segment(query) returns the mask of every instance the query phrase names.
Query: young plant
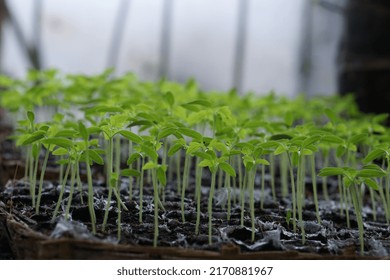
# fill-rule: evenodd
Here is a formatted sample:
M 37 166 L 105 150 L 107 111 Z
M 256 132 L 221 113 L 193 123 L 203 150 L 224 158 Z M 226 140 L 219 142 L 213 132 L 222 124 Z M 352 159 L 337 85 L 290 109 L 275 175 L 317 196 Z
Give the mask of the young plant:
M 375 190 L 379 189 L 375 178 L 386 176 L 386 172 L 378 166 L 374 164 L 370 164 L 365 166 L 360 170 L 347 167 L 325 167 L 319 172 L 319 176 L 336 176 L 340 175 L 343 179 L 343 188 L 349 188 L 351 193 L 353 205 L 355 213 L 359 231 L 360 253 L 362 256 L 364 253 L 364 228 L 362 214 L 362 194 L 359 188 L 362 185 L 364 185 Z
M 227 162 L 228 157 L 222 157 L 218 158 L 216 153 L 211 148 L 205 152 L 199 152 L 195 155 L 204 159 L 197 165 L 200 167 L 208 167 L 211 173 L 211 181 L 208 202 L 208 216 L 209 220 L 208 225 L 208 230 L 209 244 L 212 244 L 212 215 L 213 199 L 215 191 L 216 175 L 219 167 L 220 168 L 234 178 L 236 175 L 234 168 Z

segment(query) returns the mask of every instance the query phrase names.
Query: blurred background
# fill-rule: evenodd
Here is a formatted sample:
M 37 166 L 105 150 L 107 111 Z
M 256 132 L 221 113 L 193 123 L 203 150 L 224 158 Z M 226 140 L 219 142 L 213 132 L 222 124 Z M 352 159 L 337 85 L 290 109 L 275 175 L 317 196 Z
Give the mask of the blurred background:
M 377 91 L 387 97 L 389 75 L 384 75 L 379 82 L 375 71 L 389 71 L 388 57 L 390 44 L 385 43 L 389 29 L 389 1 L 384 0 L 226 0 L 64 0 L 1 0 L 1 72 L 17 77 L 23 77 L 28 68 L 56 68 L 66 73 L 98 74 L 108 67 L 114 67 L 118 75 L 131 71 L 135 73 L 143 80 L 157 80 L 163 76 L 175 81 L 182 82 L 195 77 L 203 90 L 228 90 L 234 87 L 240 92 L 252 91 L 262 95 L 271 91 L 292 97 L 302 92 L 309 96 L 318 94 L 331 95 L 340 92 L 355 92 L 360 100 L 368 91 L 374 95 L 373 86 L 380 87 Z M 365 74 L 373 75 L 371 79 L 365 80 Z M 371 85 L 371 90 L 364 89 Z

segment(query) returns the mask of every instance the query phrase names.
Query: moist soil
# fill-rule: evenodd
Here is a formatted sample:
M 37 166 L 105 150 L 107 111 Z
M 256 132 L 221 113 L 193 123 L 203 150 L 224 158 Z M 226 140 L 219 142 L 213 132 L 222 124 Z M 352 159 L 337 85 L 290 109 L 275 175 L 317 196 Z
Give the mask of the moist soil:
M 321 223 L 317 223 L 310 185 L 306 186 L 307 197 L 303 214 L 304 226 L 306 233 L 306 241 L 303 245 L 298 224 L 297 231 L 293 231 L 292 221 L 287 219 L 291 201 L 278 195 L 276 201 L 271 197 L 268 185 L 264 194 L 256 191 L 255 214 L 255 241 L 251 242 L 251 223 L 248 205 L 244 213 L 244 226 L 241 225 L 241 207 L 232 207 L 229 221 L 226 207 L 227 193 L 224 188 L 217 189 L 214 199 L 213 215 L 212 244 L 208 243 L 208 224 L 207 205 L 209 186 L 208 175 L 202 181 L 201 217 L 199 233 L 195 235 L 196 203 L 193 196 L 194 190 L 194 178 L 190 180 L 185 200 L 185 222 L 182 221 L 181 206 L 181 198 L 175 189 L 176 185 L 174 180 L 165 187 L 165 210 L 159 210 L 159 228 L 158 247 L 190 248 L 199 250 L 218 251 L 225 245 L 230 244 L 239 247 L 241 252 L 279 251 L 284 252 L 304 252 L 318 255 L 351 258 L 359 257 L 359 243 L 357 225 L 354 214 L 350 211 L 350 228 L 347 227 L 345 212 L 341 213 L 337 195 L 331 196 L 327 202 L 321 199 L 319 203 L 321 219 Z M 108 194 L 103 182 L 94 182 L 94 204 L 97 220 L 97 235 L 92 235 L 90 231 L 91 227 L 87 202 L 87 189 L 85 185 L 82 192 L 75 192 L 72 200 L 71 219 L 65 221 L 64 214 L 70 189 L 66 189 L 60 213 L 55 222 L 51 221 L 61 187 L 55 182 L 46 181 L 44 185 L 41 205 L 39 214 L 32 208 L 28 185 L 24 182 L 9 180 L 0 195 L 0 200 L 4 202 L 8 211 L 19 217 L 34 230 L 56 239 L 65 237 L 86 240 L 98 240 L 102 242 L 147 246 L 153 246 L 154 223 L 154 207 L 152 187 L 146 183 L 144 189 L 143 212 L 143 222 L 139 223 L 139 199 L 137 188 L 129 199 L 128 180 L 121 182 L 120 193 L 128 211 L 122 210 L 121 229 L 121 239 L 117 239 L 117 212 L 116 201 L 112 201 L 106 229 L 103 233 L 101 226 Z M 373 258 L 387 258 L 390 251 L 390 231 L 380 208 L 378 207 L 375 222 L 370 208 L 366 207 L 363 212 L 365 232 L 365 250 L 364 257 Z M 337 193 L 337 184 L 330 182 L 329 193 Z M 264 205 L 261 209 L 259 198 L 264 195 Z M 16 256 L 2 254 L 1 258 L 11 258 Z M 2 249 L 6 252 L 7 246 L 3 241 Z
M 292 220 L 288 219 L 291 206 L 291 199 L 282 197 L 278 187 L 280 183 L 276 175 L 276 200 L 271 196 L 270 175 L 265 176 L 265 194 L 260 191 L 261 176 L 256 176 L 255 205 L 255 240 L 251 242 L 251 224 L 249 205 L 245 205 L 243 226 L 241 223 L 241 209 L 238 205 L 239 191 L 232 191 L 232 206 L 229 220 L 227 210 L 227 191 L 223 186 L 216 189 L 213 206 L 212 231 L 212 245 L 208 241 L 208 222 L 207 205 L 211 175 L 204 169 L 202 181 L 201 200 L 201 209 L 199 233 L 195 234 L 196 213 L 197 206 L 194 198 L 195 184 L 194 172 L 191 172 L 184 201 L 185 221 L 182 220 L 181 205 L 181 197 L 178 192 L 175 178 L 169 181 L 164 191 L 163 203 L 165 210 L 159 208 L 159 228 L 158 247 L 190 248 L 198 250 L 219 251 L 226 245 L 235 245 L 242 253 L 263 252 L 290 252 L 309 253 L 316 258 L 355 258 L 359 257 L 370 258 L 389 258 L 390 248 L 390 227 L 386 222 L 383 210 L 377 205 L 375 220 L 371 207 L 363 207 L 364 233 L 364 256 L 359 256 L 359 236 L 356 219 L 351 206 L 349 211 L 350 227 L 346 224 L 346 212 L 342 210 L 339 201 L 337 181 L 329 177 L 328 184 L 329 199 L 325 201 L 319 186 L 319 209 L 322 223 L 317 222 L 313 198 L 311 180 L 307 177 L 303 217 L 306 241 L 303 245 L 299 225 L 294 232 Z M 81 192 L 75 190 L 70 211 L 71 219 L 66 220 L 63 215 L 69 196 L 69 186 L 66 187 L 59 214 L 55 222 L 51 221 L 61 188 L 58 183 L 58 169 L 49 166 L 44 176 L 48 179 L 44 183 L 40 210 L 40 214 L 35 214 L 35 210 L 31 205 L 29 186 L 25 181 L 17 179 L 23 177 L 24 171 L 20 155 L 10 141 L 2 141 L 0 161 L 1 169 L 0 202 L 5 211 L 19 218 L 32 229 L 54 239 L 69 238 L 80 240 L 91 240 L 108 243 L 142 246 L 152 246 L 154 231 L 154 205 L 152 187 L 145 179 L 143 202 L 143 221 L 139 223 L 139 188 L 134 185 L 132 196 L 129 197 L 129 179 L 123 179 L 120 184 L 120 196 L 128 210 L 121 211 L 121 239 L 117 238 L 117 210 L 115 197 L 111 203 L 107 226 L 104 232 L 101 227 L 108 195 L 101 169 L 94 169 L 94 205 L 97 221 L 97 234 L 92 235 L 89 212 L 87 204 L 87 188 L 85 184 Z M 6 229 L 0 223 L 0 259 L 18 258 L 11 253 L 7 238 Z M 367 194 L 363 205 L 369 205 L 370 200 Z M 260 197 L 265 203 L 260 207 Z M 82 179 L 86 178 L 81 174 Z

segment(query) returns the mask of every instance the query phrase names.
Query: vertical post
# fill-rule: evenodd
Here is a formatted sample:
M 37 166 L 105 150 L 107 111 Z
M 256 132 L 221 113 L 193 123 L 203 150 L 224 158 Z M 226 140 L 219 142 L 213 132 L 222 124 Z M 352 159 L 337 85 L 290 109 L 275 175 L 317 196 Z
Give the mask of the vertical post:
M 173 4 L 173 0 L 165 0 L 163 4 L 162 19 L 162 24 L 160 46 L 160 63 L 158 72 L 159 78 L 165 77 L 169 77 L 169 69 L 170 55 L 172 26 Z
M 33 9 L 32 26 L 33 42 L 31 50 L 31 60 L 32 66 L 38 70 L 42 69 L 42 18 L 43 4 L 43 0 L 35 0 L 34 6 Z
M 249 0 L 239 0 L 238 3 L 239 7 L 237 17 L 237 23 L 236 36 L 235 49 L 233 69 L 233 85 L 236 89 L 238 93 L 242 93 L 243 89 L 244 64 L 247 41 L 247 32 L 249 4 Z
M 117 14 L 115 20 L 109 49 L 107 61 L 107 68 L 115 68 L 117 65 L 123 37 L 125 26 L 130 4 L 130 0 L 121 0 L 118 6 Z

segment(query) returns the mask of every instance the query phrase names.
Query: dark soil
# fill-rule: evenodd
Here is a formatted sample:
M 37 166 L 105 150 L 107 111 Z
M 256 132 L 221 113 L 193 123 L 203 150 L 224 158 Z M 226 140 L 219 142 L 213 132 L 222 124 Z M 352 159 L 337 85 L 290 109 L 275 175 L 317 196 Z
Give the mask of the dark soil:
M 277 201 L 273 201 L 270 191 L 266 191 L 264 207 L 260 209 L 260 191 L 256 192 L 257 201 L 255 205 L 256 227 L 255 241 L 251 243 L 251 224 L 248 205 L 245 214 L 244 226 L 240 225 L 241 208 L 237 207 L 232 208 L 230 221 L 227 220 L 226 193 L 224 189 L 218 189 L 214 198 L 213 221 L 213 245 L 208 244 L 208 228 L 207 201 L 208 195 L 207 178 L 205 178 L 202 194 L 202 210 L 199 234 L 195 235 L 196 207 L 193 195 L 194 182 L 190 181 L 185 203 L 185 222 L 182 222 L 180 197 L 175 190 L 175 182 L 166 186 L 165 195 L 164 210 L 159 210 L 159 230 L 158 247 L 172 247 L 191 248 L 203 250 L 219 251 L 224 244 L 235 244 L 244 252 L 275 251 L 288 251 L 307 252 L 331 256 L 347 255 L 358 256 L 359 246 L 357 225 L 354 214 L 350 210 L 351 228 L 347 227 L 345 215 L 341 214 L 337 196 L 328 201 L 320 200 L 321 225 L 317 223 L 309 187 L 303 215 L 307 241 L 303 245 L 298 227 L 295 233 L 291 221 L 287 224 L 286 217 L 291 201 L 279 197 Z M 59 195 L 60 187 L 50 182 L 45 183 L 40 214 L 36 215 L 31 203 L 28 186 L 22 181 L 15 182 L 9 181 L 0 195 L 0 200 L 6 203 L 8 210 L 20 216 L 33 229 L 54 238 L 69 237 L 79 239 L 99 240 L 114 243 L 152 246 L 154 229 L 154 204 L 150 186 L 146 185 L 144 190 L 143 213 L 143 222 L 139 223 L 138 191 L 136 189 L 130 201 L 128 194 L 128 182 L 122 182 L 121 194 L 128 211 L 122 211 L 122 238 L 117 241 L 117 214 L 116 201 L 112 201 L 107 229 L 103 234 L 101 228 L 107 196 L 107 189 L 101 184 L 95 183 L 95 208 L 97 219 L 97 233 L 94 237 L 90 232 L 90 220 L 87 204 L 87 189 L 74 193 L 71 212 L 72 219 L 67 222 L 61 214 L 54 224 L 50 222 Z M 385 223 L 382 211 L 378 207 L 377 220 L 373 221 L 371 210 L 365 207 L 364 211 L 365 229 L 365 257 L 387 258 L 390 251 L 390 226 Z M 62 206 L 63 214 L 67 201 L 68 191 L 67 189 Z M 329 186 L 331 193 L 337 193 L 335 185 Z M 82 194 L 84 204 L 80 204 Z M 7 259 L 13 256 L 0 256 Z

